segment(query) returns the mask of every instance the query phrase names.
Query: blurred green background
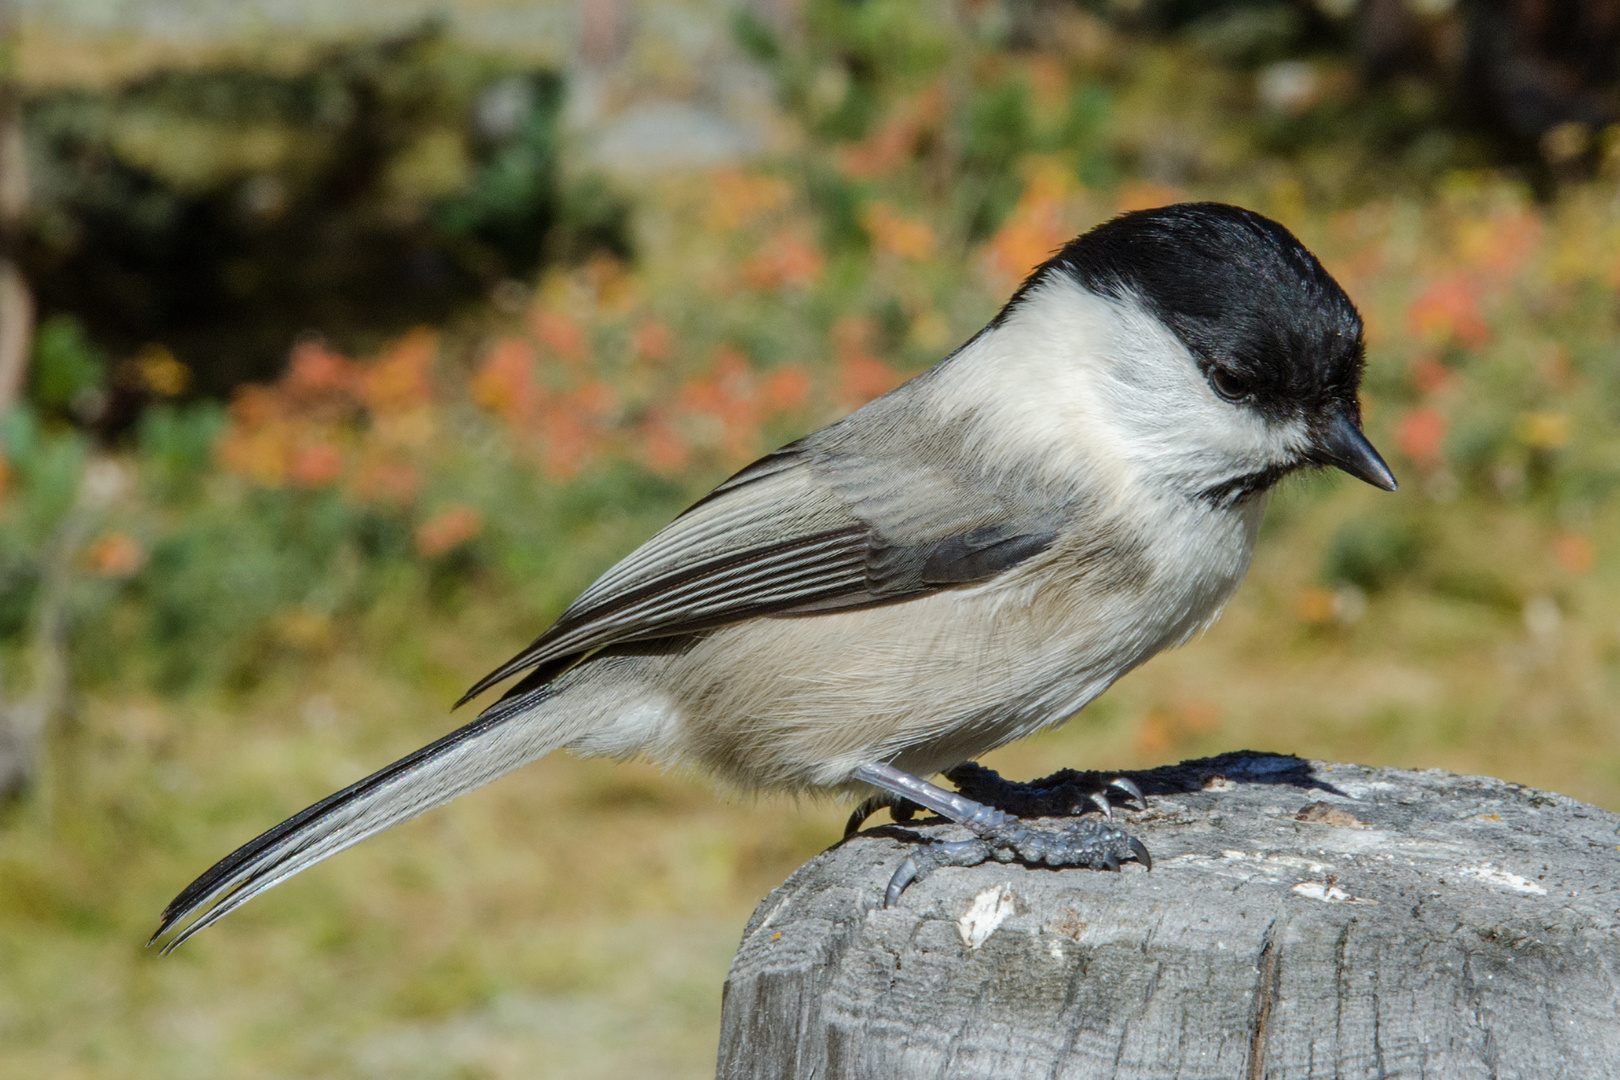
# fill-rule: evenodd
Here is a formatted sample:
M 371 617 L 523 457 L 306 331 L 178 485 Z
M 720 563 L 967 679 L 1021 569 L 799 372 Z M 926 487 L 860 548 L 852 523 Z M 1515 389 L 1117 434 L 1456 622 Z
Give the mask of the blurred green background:
M 1333 474 L 1292 479 L 1275 498 L 1250 580 L 1207 636 L 1135 673 L 1072 723 L 992 756 L 1010 774 L 1149 764 L 1244 747 L 1379 764 L 1486 772 L 1620 809 L 1620 143 L 1617 30 L 1594 2 L 1454 6 L 1446 0 L 956 0 L 721 0 L 307 4 L 10 0 L 0 99 L 0 945 L 0 1076 L 693 1077 L 711 1074 L 724 973 L 748 912 L 792 868 L 836 839 L 846 807 L 718 800 L 699 779 L 631 765 L 552 758 L 325 864 L 252 904 L 165 960 L 140 948 L 167 899 L 212 861 L 267 826 L 452 727 L 446 704 L 534 635 L 598 573 L 728 472 L 926 368 L 982 325 L 1030 267 L 1078 231 L 1123 210 L 1194 197 L 1233 200 L 1279 218 L 1324 258 L 1368 319 L 1367 426 L 1404 484 L 1393 497 Z

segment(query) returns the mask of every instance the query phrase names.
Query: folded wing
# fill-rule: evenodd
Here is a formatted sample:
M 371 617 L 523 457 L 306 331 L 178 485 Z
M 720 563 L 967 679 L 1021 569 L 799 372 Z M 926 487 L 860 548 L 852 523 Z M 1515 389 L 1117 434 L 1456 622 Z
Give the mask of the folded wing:
M 578 598 L 548 630 L 522 652 L 471 687 L 458 705 L 519 672 L 539 669 L 521 684 L 526 691 L 592 651 L 612 644 L 688 634 L 760 616 L 803 615 L 897 601 L 992 578 L 1045 549 L 1057 537 L 1066 508 L 989 482 L 974 473 L 921 455 L 893 453 L 879 459 L 849 454 L 805 440 L 772 454 L 737 474 L 612 568 Z

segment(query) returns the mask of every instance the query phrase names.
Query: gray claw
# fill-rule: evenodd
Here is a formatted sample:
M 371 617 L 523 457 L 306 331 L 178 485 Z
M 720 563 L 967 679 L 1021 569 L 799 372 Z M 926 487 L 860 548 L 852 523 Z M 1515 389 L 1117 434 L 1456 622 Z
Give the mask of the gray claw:
M 1152 867 L 1152 859 L 1146 846 L 1138 839 L 1134 837 L 1129 837 L 1129 845 L 1137 860 L 1146 870 L 1151 871 Z
M 1144 794 L 1136 783 L 1125 777 L 1115 777 L 1108 786 L 1118 789 L 1133 798 L 1142 809 L 1146 809 L 1146 803 Z
M 1090 799 L 1102 812 L 1106 819 L 1112 820 L 1112 808 L 1104 792 L 1097 792 L 1090 795 Z
M 897 902 L 905 889 L 919 877 L 919 867 L 915 857 L 908 856 L 895 871 L 885 891 L 884 908 L 890 908 Z

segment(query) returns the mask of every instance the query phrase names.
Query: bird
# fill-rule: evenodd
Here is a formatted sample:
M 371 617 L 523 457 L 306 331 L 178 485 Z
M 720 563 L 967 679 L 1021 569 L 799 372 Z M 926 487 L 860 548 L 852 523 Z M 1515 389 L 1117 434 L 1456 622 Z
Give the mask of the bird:
M 967 840 L 917 840 L 884 889 L 887 905 L 936 868 L 988 861 L 1112 869 L 1131 859 L 1151 868 L 1147 848 L 1105 816 L 1082 815 L 1043 827 L 929 781 L 995 748 L 1069 719 L 1130 670 L 1210 626 L 1246 574 L 1270 493 L 1295 470 L 1332 467 L 1391 492 L 1397 480 L 1362 430 L 1359 388 L 1365 362 L 1364 326 L 1353 302 L 1315 256 L 1282 224 L 1239 206 L 1198 201 L 1124 213 L 1075 238 L 1034 269 L 984 328 L 940 362 L 844 417 L 757 460 L 723 482 L 599 577 L 528 647 L 475 684 L 457 706 L 514 677 L 517 681 L 469 723 L 292 816 L 221 859 L 173 899 L 152 939 L 170 950 L 260 893 L 336 853 L 557 750 L 700 769 L 731 791 L 821 793 L 865 800 L 852 825 L 877 806 L 923 807 L 968 829 Z M 1114 786 L 1140 801 L 1142 793 L 1123 777 Z

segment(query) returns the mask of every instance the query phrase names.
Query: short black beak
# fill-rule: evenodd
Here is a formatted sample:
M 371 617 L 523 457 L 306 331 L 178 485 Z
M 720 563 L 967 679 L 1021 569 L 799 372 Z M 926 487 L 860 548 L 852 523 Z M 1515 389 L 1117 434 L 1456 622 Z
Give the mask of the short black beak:
M 1323 428 L 1318 429 L 1309 456 L 1315 462 L 1336 467 L 1357 478 L 1386 491 L 1396 491 L 1398 485 L 1388 466 L 1347 412 L 1336 412 Z

